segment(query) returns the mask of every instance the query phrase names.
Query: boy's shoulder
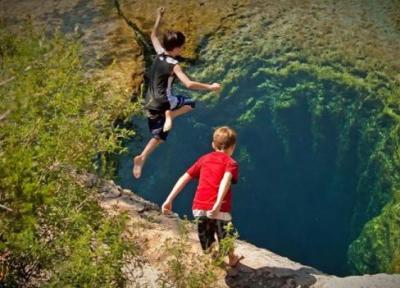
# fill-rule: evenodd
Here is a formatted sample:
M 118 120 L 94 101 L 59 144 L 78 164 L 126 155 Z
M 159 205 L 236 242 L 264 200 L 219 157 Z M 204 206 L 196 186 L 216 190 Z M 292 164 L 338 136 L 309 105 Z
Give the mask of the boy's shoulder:
M 231 156 L 227 154 L 223 153 L 227 156 L 225 158 L 226 163 L 230 165 L 231 166 L 239 166 L 238 162 Z
M 179 61 L 173 57 L 170 56 L 165 54 L 159 54 L 156 56 L 160 61 L 165 62 L 169 64 L 175 65 L 179 63 Z
M 229 164 L 238 165 L 237 161 L 233 158 L 227 154 L 225 153 L 220 152 L 212 151 L 201 156 L 198 160 L 199 161 L 206 161 L 212 159 L 217 159 L 215 158 L 221 159 L 221 161 L 229 163 Z
M 229 156 L 230 161 L 233 163 L 238 165 L 238 163 L 233 157 Z
M 210 157 L 212 157 L 212 153 L 214 152 L 210 152 L 205 154 L 204 154 L 200 156 L 197 160 L 197 162 L 200 162 L 205 160 Z
M 229 156 L 228 155 L 229 159 L 229 164 L 233 166 L 237 166 L 238 168 L 239 164 L 233 157 Z

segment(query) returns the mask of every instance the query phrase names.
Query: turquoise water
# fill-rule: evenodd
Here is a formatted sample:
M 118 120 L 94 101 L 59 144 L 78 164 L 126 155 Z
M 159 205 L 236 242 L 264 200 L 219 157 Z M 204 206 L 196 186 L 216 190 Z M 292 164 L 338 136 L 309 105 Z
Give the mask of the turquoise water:
M 178 178 L 199 156 L 210 151 L 212 128 L 221 125 L 231 125 L 239 131 L 238 145 L 234 155 L 240 165 L 240 180 L 234 189 L 234 223 L 243 239 L 299 262 L 335 275 L 349 275 L 357 265 L 357 271 L 376 272 L 382 271 L 388 249 L 387 239 L 392 239 L 386 222 L 373 226 L 368 233 L 358 238 L 365 224 L 379 214 L 392 197 L 393 167 L 390 151 L 397 147 L 389 138 L 396 124 L 395 119 L 382 111 L 387 107 L 386 100 L 395 91 L 388 78 L 381 72 L 396 49 L 388 48 L 386 55 L 370 47 L 371 43 L 380 48 L 396 46 L 394 29 L 387 30 L 378 8 L 351 2 L 308 4 L 282 9 L 260 3 L 253 9 L 234 12 L 232 22 L 237 24 L 233 30 L 221 28 L 203 41 L 198 60 L 188 71 L 193 78 L 208 82 L 223 82 L 223 89 L 219 95 L 181 91 L 198 98 L 198 106 L 195 111 L 176 120 L 168 141 L 150 158 L 140 181 L 133 180 L 131 173 L 131 158 L 142 149 L 149 136 L 145 119 L 133 119 L 142 138 L 137 137 L 127 142 L 129 154 L 120 157 L 118 173 L 120 184 L 161 205 Z M 195 187 L 193 182 L 176 201 L 174 210 L 181 215 L 191 215 L 190 209 Z M 356 239 L 360 240 L 352 249 L 353 268 L 348 266 L 348 254 L 349 245 Z M 366 259 L 364 255 L 371 250 L 375 250 Z
M 176 180 L 197 158 L 211 149 L 210 141 L 213 127 L 223 124 L 231 125 L 237 129 L 239 136 L 237 149 L 234 156 L 240 164 L 240 180 L 233 190 L 234 195 L 233 206 L 234 223 L 243 239 L 304 264 L 312 266 L 325 272 L 343 276 L 349 273 L 346 257 L 347 249 L 352 237 L 350 226 L 355 200 L 355 191 L 357 183 L 357 152 L 356 148 L 358 143 L 357 124 L 348 129 L 346 146 L 340 143 L 340 136 L 343 132 L 345 122 L 341 122 L 331 113 L 322 113 L 318 119 L 318 135 L 316 131 L 309 95 L 305 92 L 297 93 L 296 103 L 290 108 L 278 113 L 273 112 L 271 103 L 277 99 L 272 93 L 268 98 L 265 94 L 256 95 L 251 80 L 244 78 L 239 85 L 238 95 L 243 98 L 234 100 L 222 97 L 215 105 L 210 106 L 200 101 L 197 110 L 177 120 L 166 144 L 162 145 L 150 158 L 140 180 L 134 180 L 131 176 L 131 157 L 141 149 L 147 139 L 135 139 L 128 143 L 129 155 L 121 157 L 118 171 L 119 181 L 122 186 L 130 188 L 144 197 L 159 204 L 163 202 Z M 243 123 L 237 120 L 246 107 L 241 107 L 250 91 L 255 98 L 265 99 L 265 106 L 254 113 L 252 121 Z M 191 202 L 195 189 L 194 183 L 184 190 L 174 205 L 174 210 L 181 215 L 191 215 Z M 323 85 L 327 99 L 337 93 L 354 93 L 338 86 L 333 87 L 331 82 Z M 303 75 L 291 79 L 285 83 L 280 83 L 287 89 L 305 81 L 312 82 L 309 76 Z M 140 123 L 139 134 L 147 135 L 145 119 L 135 119 L 134 123 Z M 283 93 L 278 88 L 275 93 Z

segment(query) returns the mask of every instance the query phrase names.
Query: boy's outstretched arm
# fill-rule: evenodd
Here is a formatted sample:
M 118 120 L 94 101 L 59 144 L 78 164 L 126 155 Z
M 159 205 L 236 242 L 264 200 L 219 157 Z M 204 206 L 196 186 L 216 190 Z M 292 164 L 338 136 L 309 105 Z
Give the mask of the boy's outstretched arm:
M 185 86 L 186 88 L 194 90 L 207 90 L 216 91 L 220 90 L 221 86 L 221 85 L 217 83 L 209 84 L 193 81 L 185 74 L 180 66 L 181 65 L 175 65 L 173 69 L 174 73 Z
M 158 54 L 162 53 L 164 50 L 158 38 L 158 32 L 161 20 L 162 17 L 165 11 L 166 10 L 162 7 L 159 7 L 157 10 L 157 17 L 151 33 L 151 40 L 154 48 L 157 53 Z
M 210 210 L 211 216 L 212 218 L 216 216 L 219 212 L 224 198 L 231 185 L 232 177 L 232 173 L 230 172 L 225 172 L 220 184 L 218 192 L 217 199 L 211 211 Z
M 184 173 L 178 180 L 164 203 L 163 202 L 162 208 L 162 212 L 165 214 L 170 213 L 172 210 L 172 204 L 174 200 L 192 178 L 191 177 L 188 173 Z

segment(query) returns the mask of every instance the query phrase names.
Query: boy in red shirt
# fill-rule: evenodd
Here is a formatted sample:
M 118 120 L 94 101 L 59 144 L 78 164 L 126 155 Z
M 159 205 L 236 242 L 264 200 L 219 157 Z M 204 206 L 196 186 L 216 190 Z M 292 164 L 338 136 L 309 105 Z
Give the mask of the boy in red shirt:
M 213 135 L 212 147 L 214 151 L 199 158 L 176 183 L 162 207 L 162 211 L 166 214 L 171 212 L 172 208 L 172 202 L 187 184 L 191 180 L 195 178 L 199 180 L 192 207 L 194 216 L 198 221 L 198 233 L 200 242 L 203 250 L 207 252 L 215 241 L 215 233 L 219 242 L 228 235 L 224 227 L 232 221 L 231 212 L 231 183 L 235 184 L 238 180 L 238 164 L 231 156 L 235 150 L 236 142 L 236 131 L 226 126 L 216 129 Z M 236 266 L 241 259 L 232 251 L 228 253 L 230 266 Z

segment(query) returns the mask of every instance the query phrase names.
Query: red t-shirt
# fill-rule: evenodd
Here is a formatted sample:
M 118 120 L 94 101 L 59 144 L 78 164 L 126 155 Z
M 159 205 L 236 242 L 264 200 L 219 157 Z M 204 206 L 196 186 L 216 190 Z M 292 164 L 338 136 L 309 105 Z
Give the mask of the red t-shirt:
M 217 199 L 219 186 L 225 172 L 230 172 L 232 175 L 232 183 L 235 184 L 238 180 L 238 165 L 236 161 L 228 155 L 222 152 L 215 151 L 200 157 L 186 172 L 193 178 L 199 179 L 199 181 L 193 203 L 192 210 L 211 210 Z M 231 201 L 232 197 L 231 190 L 230 187 L 223 200 L 220 212 L 230 212 L 232 206 Z

